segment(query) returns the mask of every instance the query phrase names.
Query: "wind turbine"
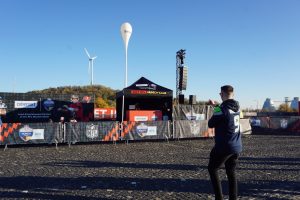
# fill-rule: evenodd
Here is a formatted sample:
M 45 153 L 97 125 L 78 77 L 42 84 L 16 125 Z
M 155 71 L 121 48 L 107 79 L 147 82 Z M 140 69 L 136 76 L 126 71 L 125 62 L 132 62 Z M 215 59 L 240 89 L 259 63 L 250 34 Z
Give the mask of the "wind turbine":
M 89 59 L 89 66 L 88 71 L 90 75 L 91 72 L 91 85 L 93 85 L 93 62 L 95 58 L 96 60 L 97 56 L 91 57 L 86 48 L 84 48 L 85 51 Z

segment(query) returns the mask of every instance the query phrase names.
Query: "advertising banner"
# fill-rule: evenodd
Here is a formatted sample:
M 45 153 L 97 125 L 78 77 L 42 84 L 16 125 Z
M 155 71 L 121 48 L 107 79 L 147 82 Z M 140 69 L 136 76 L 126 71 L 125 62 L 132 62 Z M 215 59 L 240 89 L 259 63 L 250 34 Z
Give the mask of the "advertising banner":
M 0 95 L 0 115 L 5 115 L 7 110 L 7 105 L 2 101 L 2 97 Z
M 0 144 L 31 144 L 46 143 L 48 144 L 62 142 L 63 140 L 63 135 L 59 133 L 63 132 L 62 131 L 62 126 L 58 123 L 32 123 L 28 124 L 18 123 L 7 123 L 3 124 L 2 129 L 0 133 Z
M 4 123 L 28 123 L 51 122 L 58 122 L 63 119 L 66 123 L 71 120 L 81 121 L 85 121 L 85 122 L 94 120 L 94 103 L 87 103 L 79 102 L 79 98 L 73 95 L 74 98 L 71 99 L 71 101 L 62 101 L 49 98 L 45 99 L 27 101 L 23 100 L 15 100 L 12 107 L 7 106 L 2 104 L 2 108 L 0 108 L 2 118 Z
M 66 142 L 71 143 L 82 142 L 103 141 L 111 141 L 113 137 L 117 134 L 117 122 L 87 122 L 89 123 L 81 122 L 75 123 L 69 122 L 71 123 L 66 123 Z
M 15 101 L 14 108 L 36 108 L 38 105 L 38 101 Z
M 159 110 L 128 110 L 127 113 L 126 119 L 129 121 L 161 121 L 162 119 L 162 112 Z
M 44 138 L 44 129 L 33 129 L 28 126 L 30 125 L 25 125 L 20 129 L 19 130 L 19 136 L 22 140 L 26 142 L 30 140 L 39 140 L 39 139 L 43 140 Z
M 209 130 L 208 125 L 208 121 L 206 120 L 177 120 L 173 122 L 174 124 L 174 130 L 173 134 L 174 138 L 191 138 L 204 137 L 208 137 L 212 136 L 212 130 Z
M 142 122 L 124 121 L 123 125 L 124 129 L 122 132 L 121 137 L 126 140 L 140 140 L 159 139 L 166 139 L 171 138 L 171 126 L 169 122 L 170 121 L 152 121 Z
M 94 119 L 97 120 L 116 120 L 116 109 L 114 108 L 95 108 L 94 111 Z

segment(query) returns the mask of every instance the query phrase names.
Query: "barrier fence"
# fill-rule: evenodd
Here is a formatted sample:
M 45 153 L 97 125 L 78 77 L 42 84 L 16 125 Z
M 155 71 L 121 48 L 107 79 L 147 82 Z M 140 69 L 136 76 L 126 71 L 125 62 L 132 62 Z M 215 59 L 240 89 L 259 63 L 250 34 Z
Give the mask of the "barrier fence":
M 115 140 L 119 137 L 117 137 L 118 123 L 114 121 L 111 121 L 107 122 L 86 122 L 66 123 L 65 125 L 65 129 L 64 131 L 66 135 L 66 142 L 68 143 L 85 142 L 110 141 Z
M 208 129 L 207 120 L 194 120 L 190 121 L 184 120 L 177 120 L 179 121 L 174 121 L 174 137 L 175 139 L 184 138 L 189 138 L 206 137 L 213 136 L 214 134 L 212 129 Z
M 174 121 L 158 121 L 138 122 L 126 121 L 122 124 L 116 121 L 75 122 L 75 123 L 70 122 L 62 124 L 58 123 L 3 123 L 0 129 L 0 145 L 27 144 L 51 144 L 66 143 L 73 144 L 79 142 L 95 142 L 108 141 L 131 140 L 149 140 L 172 139 L 191 138 L 210 137 L 214 136 L 214 129 L 208 129 L 207 120 L 178 120 Z M 248 119 L 241 119 L 240 123 L 241 125 L 240 129 L 243 134 L 251 134 L 251 127 Z M 279 120 L 267 123 L 266 124 L 282 122 Z M 297 122 L 300 120 L 298 119 L 291 119 L 290 121 Z
M 289 116 L 291 117 L 285 116 L 281 116 L 283 117 L 254 117 L 250 119 L 250 123 L 252 127 L 252 130 L 256 132 L 263 132 L 261 131 L 268 132 L 277 133 L 279 132 L 284 133 L 288 132 L 291 133 L 300 134 L 300 116 Z
M 0 129 L 0 144 L 6 145 L 7 144 L 32 144 L 45 143 L 49 144 L 63 142 L 64 138 L 63 139 L 63 134 L 60 123 L 34 123 L 30 124 L 14 123 L 3 123 Z
M 171 122 L 169 121 L 150 121 L 146 122 L 125 122 L 124 129 L 124 131 L 120 134 L 123 136 L 122 139 L 129 140 L 144 140 L 163 139 L 167 139 L 171 138 L 172 131 L 171 130 Z

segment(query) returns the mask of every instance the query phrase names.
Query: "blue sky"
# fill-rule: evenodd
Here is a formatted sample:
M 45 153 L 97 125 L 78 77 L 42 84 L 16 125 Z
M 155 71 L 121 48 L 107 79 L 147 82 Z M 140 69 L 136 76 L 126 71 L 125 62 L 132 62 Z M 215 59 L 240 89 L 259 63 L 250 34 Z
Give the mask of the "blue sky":
M 196 94 L 197 100 L 220 99 L 218 95 L 221 85 L 230 84 L 234 86 L 236 91 L 235 98 L 239 100 L 243 108 L 250 107 L 255 108 L 258 100 L 260 107 L 267 97 L 277 100 L 284 100 L 284 96 L 292 98 L 300 95 L 300 1 L 294 0 L 230 0 L 226 1 L 182 0 L 163 1 L 159 0 L 130 0 L 124 1 L 118 0 L 0 0 L 0 92 L 24 92 L 52 87 L 75 85 L 80 86 L 87 85 L 91 82 L 88 73 L 88 59 L 84 51 L 86 47 L 92 56 L 97 55 L 94 65 L 94 83 L 104 85 L 116 90 L 124 88 L 125 70 L 125 52 L 120 30 L 122 23 L 128 22 L 132 25 L 133 31 L 128 48 L 128 85 L 143 76 L 176 92 L 176 52 L 180 49 L 186 49 L 186 64 L 188 68 L 188 85 L 184 95 Z

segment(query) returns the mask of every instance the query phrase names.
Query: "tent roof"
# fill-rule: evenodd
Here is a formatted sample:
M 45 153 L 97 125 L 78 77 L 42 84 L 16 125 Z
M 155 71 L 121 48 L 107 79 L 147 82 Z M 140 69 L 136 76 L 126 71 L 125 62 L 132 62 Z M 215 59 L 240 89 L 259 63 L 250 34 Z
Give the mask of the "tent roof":
M 173 96 L 173 91 L 169 89 L 159 85 L 149 80 L 144 77 L 142 77 L 139 79 L 131 85 L 121 91 L 117 93 L 117 97 L 123 95 L 123 91 L 125 95 L 126 96 L 157 96 L 166 97 Z
M 160 91 L 173 91 L 169 89 L 161 86 L 149 80 L 144 77 L 141 77 L 140 79 L 135 82 L 131 85 L 124 89 L 148 89 Z

